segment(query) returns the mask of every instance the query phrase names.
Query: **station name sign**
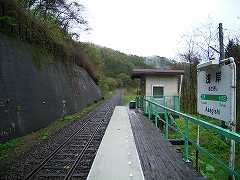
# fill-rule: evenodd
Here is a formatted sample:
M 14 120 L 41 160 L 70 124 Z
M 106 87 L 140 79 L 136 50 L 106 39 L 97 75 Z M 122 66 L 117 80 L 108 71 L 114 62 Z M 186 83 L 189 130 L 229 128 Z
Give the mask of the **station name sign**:
M 234 104 L 233 101 L 234 101 L 235 91 L 233 85 L 234 73 L 234 67 L 233 65 L 234 61 L 232 58 L 224 60 L 219 64 L 217 61 L 212 61 L 198 65 L 197 76 L 197 81 L 198 85 L 197 88 L 198 94 L 197 92 L 198 98 L 197 107 L 198 113 L 204 115 L 224 121 L 228 123 L 232 122 L 233 120 L 232 112 Z

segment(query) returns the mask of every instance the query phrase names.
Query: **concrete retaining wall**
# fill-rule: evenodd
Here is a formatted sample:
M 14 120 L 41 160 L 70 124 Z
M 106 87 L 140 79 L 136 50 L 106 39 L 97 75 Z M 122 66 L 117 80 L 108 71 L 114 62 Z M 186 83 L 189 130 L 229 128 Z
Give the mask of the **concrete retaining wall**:
M 61 60 L 53 61 L 47 56 L 36 55 L 36 51 L 30 45 L 12 39 L 1 34 L 0 35 L 0 142 L 6 140 L 7 138 L 19 136 L 46 126 L 51 122 L 62 116 L 63 113 L 71 114 L 80 110 L 88 104 L 93 102 L 101 97 L 101 91 L 86 71 L 82 68 L 76 65 L 70 64 L 64 64 Z

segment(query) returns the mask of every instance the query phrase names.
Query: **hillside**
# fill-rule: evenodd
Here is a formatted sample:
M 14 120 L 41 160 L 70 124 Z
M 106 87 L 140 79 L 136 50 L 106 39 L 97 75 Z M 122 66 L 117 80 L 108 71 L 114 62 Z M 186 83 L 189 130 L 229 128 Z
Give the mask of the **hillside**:
M 67 1 L 57 1 L 53 2 L 43 1 L 40 3 L 39 1 L 10 0 L 8 1 L 0 1 L 0 12 L 1 16 L 0 21 L 0 32 L 6 35 L 11 36 L 22 41 L 30 43 L 36 50 L 36 54 L 47 54 L 53 57 L 53 61 L 62 61 L 66 64 L 75 64 L 86 69 L 89 74 L 93 79 L 102 89 L 104 91 L 112 90 L 119 87 L 123 87 L 133 83 L 130 78 L 131 68 L 138 68 L 151 67 L 144 63 L 144 58 L 132 55 L 128 55 L 112 49 L 98 46 L 93 44 L 78 42 L 74 40 L 81 34 L 76 32 L 71 31 L 72 24 L 78 24 L 80 29 L 86 28 L 84 29 L 87 30 L 87 21 L 82 14 L 82 5 L 75 3 L 71 3 Z M 63 13 L 64 8 L 67 13 Z M 36 63 L 41 65 L 41 61 Z
M 145 59 L 145 63 L 148 65 L 155 67 L 153 68 L 162 69 L 169 69 L 172 67 L 170 66 L 174 64 L 174 62 L 173 62 L 169 59 L 165 57 L 157 56 L 149 56 L 151 57 L 146 57 Z
M 86 58 L 90 60 L 95 66 L 96 73 L 100 81 L 99 84 L 102 90 L 105 91 L 112 90 L 116 88 L 136 85 L 136 81 L 132 80 L 130 77 L 133 68 L 151 68 L 152 66 L 145 64 L 145 60 L 144 57 L 140 57 L 135 55 L 128 55 L 118 51 L 108 48 L 99 46 L 89 43 L 79 43 L 81 49 L 85 52 Z

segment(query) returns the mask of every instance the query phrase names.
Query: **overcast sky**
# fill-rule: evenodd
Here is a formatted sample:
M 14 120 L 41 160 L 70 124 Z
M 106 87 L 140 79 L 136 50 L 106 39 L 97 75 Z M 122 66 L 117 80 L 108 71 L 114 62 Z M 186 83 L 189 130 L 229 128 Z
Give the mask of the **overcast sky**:
M 77 0 L 86 7 L 86 12 L 89 24 L 93 31 L 83 34 L 80 40 L 90 42 L 118 50 L 129 54 L 133 54 L 143 56 L 147 56 L 156 55 L 174 58 L 182 47 L 182 36 L 191 32 L 198 27 L 206 23 L 210 20 L 215 24 L 217 30 L 218 23 L 222 21 L 224 28 L 229 29 L 224 33 L 227 34 L 231 29 L 235 32 L 240 29 L 240 13 L 239 9 L 240 5 L 240 0 Z

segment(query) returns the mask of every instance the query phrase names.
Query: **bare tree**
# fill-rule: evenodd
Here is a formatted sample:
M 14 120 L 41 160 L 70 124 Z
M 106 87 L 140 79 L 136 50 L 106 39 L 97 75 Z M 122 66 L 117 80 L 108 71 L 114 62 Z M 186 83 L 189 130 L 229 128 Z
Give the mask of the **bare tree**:
M 192 51 L 187 53 L 187 54 L 192 55 L 194 54 L 202 60 L 211 60 L 218 57 L 218 55 L 214 49 L 218 50 L 217 49 L 219 48 L 218 43 L 218 30 L 217 26 L 214 26 L 214 23 L 211 22 L 211 18 L 207 23 L 203 24 L 200 26 L 196 28 L 190 33 L 186 35 L 183 36 L 183 41 L 187 42 L 185 43 L 186 51 Z
M 72 1 L 62 0 L 19 0 L 19 3 L 26 9 L 32 12 L 36 16 L 44 17 L 43 18 L 44 20 L 53 21 L 61 27 L 63 31 L 67 32 L 69 34 L 76 39 L 80 36 L 80 32 L 90 30 L 89 26 L 88 28 L 88 23 L 84 14 L 85 9 L 84 6 L 73 0 Z M 77 31 L 73 31 L 77 29 Z
M 68 4 L 66 3 L 62 4 L 59 8 L 54 11 L 54 13 L 56 17 L 57 22 L 67 33 L 69 30 L 69 29 L 77 26 L 80 28 L 85 30 L 88 29 L 88 23 L 83 16 L 84 6 L 76 2 L 72 2 Z
M 187 34 L 189 35 L 184 35 L 184 44 L 185 50 L 184 52 L 179 54 L 181 60 L 184 62 L 183 65 L 185 73 L 183 80 L 183 88 L 181 96 L 182 96 L 181 106 L 183 111 L 191 113 L 196 113 L 196 103 L 195 103 L 197 98 L 196 93 L 196 81 L 197 83 L 196 76 L 196 67 L 200 60 L 199 50 L 195 40 L 195 37 L 191 34 Z
M 199 57 L 199 55 L 197 45 L 193 35 L 188 35 L 190 34 L 183 36 L 184 40 L 184 44 L 185 50 L 183 53 L 179 53 L 180 59 L 184 61 L 185 62 L 192 64 L 197 58 L 195 57 Z
M 216 43 L 218 38 L 217 34 L 218 36 L 217 28 L 214 28 L 213 23 L 209 23 L 202 25 L 202 27 L 196 28 L 196 30 L 192 33 L 194 33 L 195 41 L 197 42 L 195 42 L 199 49 L 199 52 L 201 52 L 202 58 L 209 60 L 213 59 L 215 55 L 215 53 L 213 49 L 210 47 L 213 47 L 217 49 L 217 45 Z M 213 30 L 216 29 L 215 31 Z

